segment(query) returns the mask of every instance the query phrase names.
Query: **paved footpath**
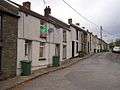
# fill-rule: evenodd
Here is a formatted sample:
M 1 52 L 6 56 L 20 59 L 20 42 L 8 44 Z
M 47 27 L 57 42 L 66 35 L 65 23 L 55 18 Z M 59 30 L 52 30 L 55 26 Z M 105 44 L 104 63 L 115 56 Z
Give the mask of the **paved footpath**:
M 117 62 L 120 60 L 120 54 L 106 53 L 98 53 L 100 54 L 95 54 L 95 55 L 89 58 L 79 62 L 78 63 L 71 66 L 72 67 L 65 68 L 65 69 L 50 73 L 46 75 L 44 75 L 35 79 L 20 85 L 13 88 L 11 89 L 14 90 L 120 90 L 120 63 Z

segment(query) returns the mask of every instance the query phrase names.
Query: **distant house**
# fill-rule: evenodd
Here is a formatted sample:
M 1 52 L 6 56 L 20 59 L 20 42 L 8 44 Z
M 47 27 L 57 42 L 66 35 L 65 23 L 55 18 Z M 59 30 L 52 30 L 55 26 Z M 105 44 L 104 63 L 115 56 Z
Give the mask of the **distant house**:
M 69 22 L 72 35 L 72 56 L 75 57 L 73 56 L 78 56 L 78 52 L 82 51 L 83 52 L 87 54 L 87 33 L 83 28 L 79 28 L 81 27 L 77 24 L 73 24 L 72 21 L 72 19 L 69 19 L 68 23 Z
M 28 60 L 32 61 L 32 70 L 34 70 L 46 67 L 52 64 L 52 60 L 53 56 L 59 56 L 61 62 L 69 58 L 71 58 L 71 55 L 68 53 L 71 52 L 69 46 L 70 48 L 70 34 L 69 25 L 68 25 L 65 23 L 50 15 L 50 8 L 46 7 L 44 11 L 45 15 L 46 16 L 43 16 L 37 13 L 33 12 L 30 8 L 30 2 L 24 2 L 22 7 L 21 5 L 20 7 L 19 14 L 20 18 L 18 22 L 18 44 L 17 51 L 18 49 L 17 58 L 17 75 L 20 75 L 20 61 L 23 60 Z M 49 11 L 46 11 L 47 10 Z
M 92 53 L 91 45 L 92 41 L 91 39 L 92 35 L 92 33 L 87 30 L 87 52 L 88 54 Z

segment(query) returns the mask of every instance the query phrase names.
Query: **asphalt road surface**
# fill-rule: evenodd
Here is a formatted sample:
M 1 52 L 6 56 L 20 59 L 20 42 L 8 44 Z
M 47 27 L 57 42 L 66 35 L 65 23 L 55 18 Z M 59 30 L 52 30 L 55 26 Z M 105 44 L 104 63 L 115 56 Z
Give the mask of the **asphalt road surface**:
M 110 53 L 99 53 L 87 59 L 85 59 L 74 65 L 65 69 L 50 73 L 51 74 L 40 76 L 42 77 L 37 78 L 22 85 L 20 85 L 16 87 L 13 89 L 11 90 L 120 90 L 120 54 Z

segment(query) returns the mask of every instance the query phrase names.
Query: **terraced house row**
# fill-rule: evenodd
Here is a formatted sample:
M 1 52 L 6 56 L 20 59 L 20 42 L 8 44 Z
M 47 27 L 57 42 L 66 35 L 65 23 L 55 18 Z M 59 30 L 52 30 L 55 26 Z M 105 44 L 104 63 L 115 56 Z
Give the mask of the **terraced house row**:
M 20 75 L 21 71 L 21 65 L 20 61 L 23 60 L 27 60 L 32 61 L 32 71 L 50 66 L 51 66 L 53 56 L 59 56 L 60 61 L 63 62 L 66 60 L 77 56 L 81 54 L 78 53 L 90 54 L 91 53 L 100 52 L 100 48 L 102 45 L 102 50 L 107 50 L 107 43 L 100 39 L 95 35 L 92 34 L 92 33 L 85 29 L 80 27 L 78 23 L 77 24 L 73 24 L 72 19 L 68 19 L 68 24 L 61 21 L 54 17 L 49 14 L 51 14 L 51 10 L 49 6 L 44 9 L 44 16 L 41 15 L 31 10 L 31 3 L 29 2 L 23 2 L 23 5 L 20 5 L 13 2 L 3 1 L 5 0 L 0 0 L 0 76 L 3 78 L 13 77 L 17 75 Z

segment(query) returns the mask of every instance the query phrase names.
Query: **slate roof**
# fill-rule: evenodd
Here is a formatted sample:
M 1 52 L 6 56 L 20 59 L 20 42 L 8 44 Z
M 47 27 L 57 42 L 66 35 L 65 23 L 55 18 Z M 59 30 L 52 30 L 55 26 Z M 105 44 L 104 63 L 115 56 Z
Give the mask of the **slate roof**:
M 19 17 L 17 13 L 17 8 L 16 11 L 14 11 L 11 9 L 12 5 L 8 4 L 2 0 L 0 2 L 0 12 L 6 13 L 16 17 Z M 7 7 L 7 8 L 6 9 L 6 7 Z M 9 8 L 8 9 L 8 7 L 9 7 Z
M 79 27 L 74 24 L 70 24 L 70 26 L 71 26 L 80 31 L 81 31 L 85 34 L 87 34 L 87 31 L 86 31 Z
M 69 29 L 70 26 L 67 24 L 54 17 L 49 15 L 48 18 L 49 20 L 54 22 L 55 23 L 56 23 L 62 27 L 66 29 Z
M 27 14 L 35 17 L 43 20 L 53 24 L 56 26 L 62 27 L 63 28 L 69 30 L 69 25 L 61 21 L 54 17 L 49 15 L 50 16 L 43 16 L 38 13 L 35 12 L 31 10 L 29 10 L 23 7 L 23 6 L 16 3 L 10 0 L 9 1 L 9 2 L 14 4 L 14 5 L 18 6 L 18 10 Z

